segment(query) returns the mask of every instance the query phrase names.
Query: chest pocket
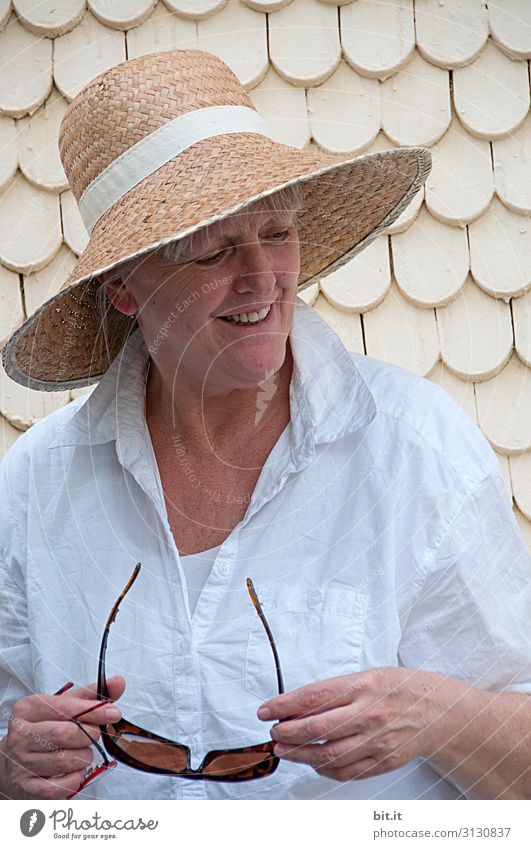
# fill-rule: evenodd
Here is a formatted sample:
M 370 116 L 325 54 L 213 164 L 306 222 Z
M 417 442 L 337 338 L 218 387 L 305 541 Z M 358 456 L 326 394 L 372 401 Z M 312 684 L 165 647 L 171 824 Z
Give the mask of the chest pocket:
M 359 671 L 362 651 L 368 595 L 342 586 L 324 587 L 302 590 L 288 587 L 270 587 L 260 591 L 261 604 L 276 644 L 286 692 L 312 682 Z M 250 628 L 246 657 L 245 680 L 246 690 L 263 701 L 278 694 L 275 665 L 269 641 L 262 624 L 257 615 Z

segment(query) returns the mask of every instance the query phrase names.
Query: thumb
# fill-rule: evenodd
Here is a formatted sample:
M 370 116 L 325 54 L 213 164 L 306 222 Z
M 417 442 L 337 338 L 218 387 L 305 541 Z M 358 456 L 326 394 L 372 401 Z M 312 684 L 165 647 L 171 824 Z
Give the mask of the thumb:
M 126 687 L 125 679 L 118 674 L 107 679 L 107 686 L 110 698 L 115 701 L 121 697 Z M 71 695 L 76 695 L 77 697 L 86 698 L 93 700 L 97 699 L 97 683 L 94 682 L 87 685 L 80 687 L 75 690 L 71 691 Z

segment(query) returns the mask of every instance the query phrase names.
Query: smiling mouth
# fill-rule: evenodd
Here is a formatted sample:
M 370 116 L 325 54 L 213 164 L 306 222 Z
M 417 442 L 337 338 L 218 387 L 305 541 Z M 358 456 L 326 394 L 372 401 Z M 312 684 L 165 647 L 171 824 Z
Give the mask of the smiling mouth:
M 248 316 L 247 320 L 243 319 L 226 316 L 219 316 L 220 319 L 231 324 L 246 328 L 258 326 L 268 321 L 272 313 L 272 304 L 267 308 L 267 312 L 263 316 L 264 310 L 261 310 L 257 312 L 238 314 Z

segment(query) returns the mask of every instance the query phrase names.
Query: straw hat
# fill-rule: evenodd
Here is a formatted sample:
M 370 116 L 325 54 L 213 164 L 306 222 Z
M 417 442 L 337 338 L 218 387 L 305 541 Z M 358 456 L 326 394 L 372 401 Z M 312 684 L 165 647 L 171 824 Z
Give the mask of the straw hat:
M 329 155 L 315 150 L 302 150 L 275 141 L 236 76 L 220 58 L 200 49 L 162 51 L 126 61 L 95 77 L 71 103 L 62 120 L 59 138 L 61 160 L 91 239 L 61 289 L 20 327 L 4 347 L 3 360 L 5 371 L 14 380 L 35 389 L 58 390 L 91 384 L 102 376 L 137 323 L 131 320 L 115 337 L 114 351 L 106 351 L 96 297 L 99 273 L 188 234 L 290 184 L 301 183 L 304 196 L 299 229 L 301 259 L 300 290 L 349 261 L 397 218 L 425 181 L 431 166 L 430 153 L 422 148 L 394 150 L 362 157 Z

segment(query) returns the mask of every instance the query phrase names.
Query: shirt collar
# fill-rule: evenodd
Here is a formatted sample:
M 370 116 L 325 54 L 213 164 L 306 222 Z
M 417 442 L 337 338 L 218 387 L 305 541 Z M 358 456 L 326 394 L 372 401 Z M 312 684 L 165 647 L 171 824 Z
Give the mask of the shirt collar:
M 311 456 L 316 444 L 334 441 L 370 423 L 377 411 L 374 399 L 351 355 L 334 331 L 314 310 L 298 297 L 296 303 L 290 337 L 294 368 L 290 388 L 290 418 L 293 442 L 304 455 Z M 94 390 L 79 407 L 73 408 L 72 413 L 62 424 L 50 447 L 60 447 L 72 445 L 96 445 L 116 440 L 118 453 L 122 454 L 119 445 L 126 440 L 130 445 L 135 432 L 143 433 L 145 426 L 145 387 L 149 354 L 138 328 L 130 337 Z

